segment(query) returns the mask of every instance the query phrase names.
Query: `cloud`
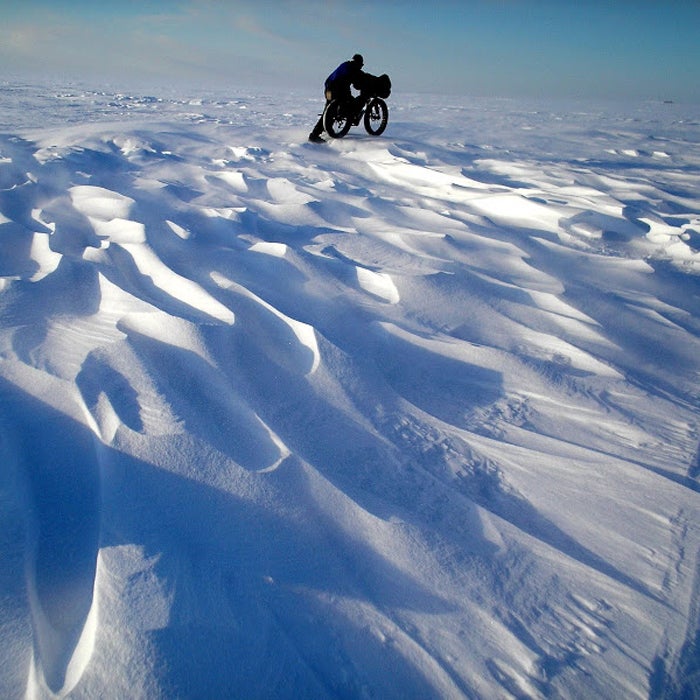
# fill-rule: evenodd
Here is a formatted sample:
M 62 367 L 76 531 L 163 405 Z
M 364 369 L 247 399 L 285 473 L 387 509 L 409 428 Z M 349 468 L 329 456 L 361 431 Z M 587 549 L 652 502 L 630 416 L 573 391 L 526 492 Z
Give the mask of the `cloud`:
M 252 36 L 270 41 L 287 41 L 284 37 L 275 34 L 265 27 L 261 25 L 260 21 L 256 18 L 250 15 L 240 15 L 234 18 L 235 28 L 239 31 Z
M 698 49 L 691 35 L 698 12 L 669 11 L 671 20 L 650 2 L 636 16 L 634 25 L 622 10 L 562 3 L 541 4 L 515 0 L 481 0 L 470 3 L 442 0 L 430 5 L 401 0 L 202 0 L 107 0 L 24 0 L 20 3 L 5 3 L 0 38 L 0 72 L 64 77 L 154 80 L 161 84 L 225 81 L 259 85 L 273 84 L 314 89 L 339 62 L 357 52 L 364 53 L 369 71 L 387 72 L 406 89 L 494 94 L 564 92 L 575 88 L 591 94 L 610 91 L 610 76 L 616 76 L 640 94 L 651 91 L 647 84 L 666 90 L 672 82 L 680 93 L 697 92 L 691 69 L 697 64 Z M 586 32 L 572 30 L 587 18 Z
M 57 19 L 55 21 L 27 24 L 18 24 L 0 29 L 0 57 L 6 71 L 42 70 L 59 69 L 65 66 L 80 67 L 85 60 L 85 33 Z

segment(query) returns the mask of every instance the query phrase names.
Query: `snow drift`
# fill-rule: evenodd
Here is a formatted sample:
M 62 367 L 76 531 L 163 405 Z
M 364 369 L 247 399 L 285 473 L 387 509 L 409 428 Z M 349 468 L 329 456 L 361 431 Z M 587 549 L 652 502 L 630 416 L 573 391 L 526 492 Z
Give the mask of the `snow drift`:
M 235 96 L 197 99 L 35 88 L 7 82 L 0 95 L 7 116 L 0 142 L 0 657 L 2 697 L 281 698 L 665 697 L 697 687 L 699 499 L 698 422 L 699 375 L 700 123 L 696 112 L 673 104 L 620 109 L 392 96 L 389 129 L 376 140 L 354 129 L 346 139 L 319 146 L 304 142 L 318 110 L 317 100 Z

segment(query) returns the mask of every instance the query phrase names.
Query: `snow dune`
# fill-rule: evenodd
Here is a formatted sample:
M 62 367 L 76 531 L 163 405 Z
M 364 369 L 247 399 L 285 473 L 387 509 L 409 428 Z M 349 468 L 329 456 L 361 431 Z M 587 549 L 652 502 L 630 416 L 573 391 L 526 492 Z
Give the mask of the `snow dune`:
M 4 84 L 0 92 L 6 120 L 0 140 L 0 641 L 1 697 L 230 697 L 319 698 L 674 697 L 697 691 L 700 530 L 699 402 L 700 119 L 680 105 L 578 106 L 391 96 L 391 126 L 376 140 L 354 129 L 346 139 L 319 146 L 305 142 L 318 100 L 235 97 L 168 98 Z

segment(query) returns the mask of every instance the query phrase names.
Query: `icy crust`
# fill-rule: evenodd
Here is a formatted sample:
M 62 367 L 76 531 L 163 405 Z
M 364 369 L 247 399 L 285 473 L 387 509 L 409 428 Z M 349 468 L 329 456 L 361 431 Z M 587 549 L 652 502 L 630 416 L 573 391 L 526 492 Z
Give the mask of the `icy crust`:
M 530 109 L 509 101 L 464 105 L 434 98 L 392 99 L 392 126 L 379 140 L 357 133 L 325 146 L 305 143 L 316 102 L 168 100 L 86 92 L 37 98 L 37 108 L 72 99 L 76 127 L 35 128 L 0 137 L 0 655 L 0 697 L 180 697 L 338 698 L 659 697 L 690 692 L 697 669 L 699 512 L 698 479 L 700 155 L 697 118 L 644 105 L 631 114 Z

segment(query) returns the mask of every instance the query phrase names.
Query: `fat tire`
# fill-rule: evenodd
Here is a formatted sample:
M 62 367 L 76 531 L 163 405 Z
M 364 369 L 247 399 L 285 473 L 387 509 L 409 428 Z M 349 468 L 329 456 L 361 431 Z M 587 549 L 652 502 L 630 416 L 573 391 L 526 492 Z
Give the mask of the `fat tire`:
M 374 136 L 378 136 L 382 134 L 386 128 L 388 121 L 388 107 L 386 103 L 382 98 L 374 97 L 368 102 L 364 116 L 364 125 L 367 133 Z
M 326 132 L 333 138 L 342 138 L 347 134 L 352 125 L 352 121 L 346 114 L 342 103 L 337 100 L 331 100 L 325 107 L 323 115 L 323 125 Z

